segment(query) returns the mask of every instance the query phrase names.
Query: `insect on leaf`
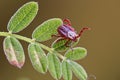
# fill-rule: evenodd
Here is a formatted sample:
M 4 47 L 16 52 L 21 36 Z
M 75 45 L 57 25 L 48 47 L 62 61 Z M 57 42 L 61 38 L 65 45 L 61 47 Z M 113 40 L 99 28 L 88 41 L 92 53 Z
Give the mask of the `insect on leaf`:
M 63 52 L 67 50 L 71 47 L 75 46 L 79 41 L 79 40 L 78 38 L 77 42 L 69 41 L 67 40 L 63 38 L 59 38 L 57 39 L 53 42 L 51 46 L 57 51 L 59 52 Z M 66 43 L 67 41 L 68 41 L 67 46 Z
M 68 60 L 64 60 L 62 63 L 62 72 L 64 80 L 72 80 L 72 71 L 70 65 L 67 61 Z
M 61 64 L 59 58 L 55 55 L 57 54 L 50 53 L 49 52 L 47 56 L 48 58 L 48 67 L 49 71 L 53 78 L 55 78 L 57 80 L 61 78 L 62 68 L 61 69 Z
M 22 46 L 18 40 L 16 38 L 8 36 L 8 37 L 5 38 L 4 41 L 3 45 L 5 54 L 10 64 L 15 66 L 19 68 L 21 68 L 23 66 L 25 61 L 25 57 L 24 52 Z
M 36 70 L 41 73 L 45 73 L 47 70 L 47 64 L 48 66 L 47 60 L 47 56 L 46 56 L 44 51 L 42 49 L 39 44 L 35 43 L 30 43 L 32 44 L 29 44 L 28 50 L 30 59 L 33 66 L 35 70 Z
M 83 59 L 87 54 L 87 50 L 85 48 L 79 47 L 75 47 L 77 48 L 73 48 L 73 50 L 69 49 L 65 54 L 65 55 L 68 59 L 75 60 Z
M 73 61 L 69 61 L 69 63 L 71 66 L 71 68 L 76 77 L 81 80 L 87 80 L 88 77 L 86 72 L 84 68 L 79 64 Z
M 18 8 L 18 10 L 11 18 L 9 22 L 7 28 L 9 29 L 7 30 L 13 33 L 16 33 L 24 29 L 25 28 L 32 22 L 38 11 L 38 3 L 36 2 L 32 2 L 34 1 L 24 4 L 19 10 Z
M 54 19 L 50 19 L 44 22 L 35 29 L 32 35 L 32 38 L 36 39 L 36 40 L 41 42 L 44 41 L 51 39 L 51 37 L 53 34 L 57 34 L 57 28 L 64 23 L 62 21 L 60 18 L 52 18 Z
M 66 46 L 65 47 L 65 43 L 67 42 L 67 40 L 60 38 L 56 39 L 52 44 L 52 46 L 56 51 L 61 52 L 65 51 L 66 50 L 70 48 Z M 68 44 L 72 42 L 70 40 Z

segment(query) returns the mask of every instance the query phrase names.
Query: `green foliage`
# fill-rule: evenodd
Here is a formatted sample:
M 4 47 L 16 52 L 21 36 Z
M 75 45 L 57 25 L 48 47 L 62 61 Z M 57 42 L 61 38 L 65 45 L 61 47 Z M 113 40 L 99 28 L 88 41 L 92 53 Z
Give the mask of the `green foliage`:
M 77 48 L 73 48 L 71 51 L 71 49 L 67 51 L 65 55 L 68 59 L 75 60 L 83 59 L 87 54 L 87 50 L 85 48 L 79 47 L 75 47 Z
M 42 49 L 40 45 L 36 43 L 32 43 L 30 44 L 29 45 L 28 50 L 30 59 L 34 68 L 39 72 L 44 73 L 47 71 L 47 58 L 45 53 Z
M 54 78 L 57 80 L 61 78 L 61 76 L 62 70 L 60 61 L 56 54 L 52 53 L 48 53 L 47 58 L 48 56 L 48 68 L 50 73 L 53 77 Z
M 22 30 L 28 26 L 32 21 L 36 15 L 38 11 L 38 4 L 35 2 L 30 2 L 24 5 L 19 9 L 18 10 L 11 18 L 9 22 L 7 28 L 9 29 L 7 30 L 13 33 L 16 33 Z
M 53 48 L 50 48 L 39 42 L 42 42 L 48 40 L 52 38 L 51 36 L 58 33 L 57 30 L 59 26 L 63 25 L 63 21 L 59 18 L 53 18 L 48 20 L 44 22 L 35 29 L 32 34 L 32 38 L 33 39 L 29 38 L 15 34 L 12 33 L 16 33 L 22 30 L 27 27 L 34 18 L 36 16 L 38 9 L 38 3 L 34 2 L 29 2 L 22 6 L 12 17 L 9 22 L 7 27 L 9 32 L 0 32 L 0 36 L 6 36 L 6 39 L 5 37 L 3 45 L 4 47 L 4 51 L 9 63 L 19 68 L 20 68 L 24 65 L 25 59 L 24 51 L 22 46 L 18 40 L 19 39 L 25 41 L 29 43 L 28 50 L 29 57 L 34 68 L 36 70 L 41 73 L 46 73 L 47 71 L 48 70 L 54 79 L 59 80 L 63 75 L 63 79 L 66 80 L 72 80 L 72 71 L 78 79 L 83 80 L 87 80 L 88 77 L 86 72 L 84 68 L 80 65 L 77 63 L 73 61 L 82 59 L 87 55 L 87 51 L 85 48 L 79 47 L 73 48 L 76 44 L 78 44 L 80 37 L 76 42 L 69 40 L 69 41 L 65 39 L 61 38 L 56 39 L 52 44 L 51 47 Z M 46 57 L 46 55 L 43 49 L 45 49 L 48 53 Z M 59 53 L 64 51 L 65 53 L 64 56 Z M 72 47 L 72 51 L 70 48 L 70 47 Z M 66 50 L 68 52 L 65 52 Z
M 15 66 L 19 68 L 20 68 L 24 65 L 25 59 L 24 51 L 23 50 L 22 46 L 18 40 L 16 38 L 8 36 L 8 37 L 5 38 L 4 41 L 3 45 L 4 47 L 5 54 L 10 64 Z
M 79 40 L 78 38 L 76 42 L 66 40 L 62 38 L 60 38 L 56 39 L 52 44 L 52 46 L 56 51 L 60 52 L 63 52 L 69 49 L 69 47 L 72 47 L 76 45 L 79 41 Z M 67 41 L 67 46 L 66 44 Z
M 51 37 L 53 34 L 57 34 L 57 28 L 61 25 L 63 24 L 61 19 L 59 18 L 52 18 L 54 19 L 50 19 L 44 22 L 35 29 L 32 35 L 32 39 L 33 38 L 40 42 L 45 41 L 51 39 Z
M 72 80 L 72 71 L 70 66 L 67 60 L 63 60 L 62 65 L 62 72 L 64 80 Z
M 52 46 L 55 50 L 59 52 L 63 52 L 67 50 L 68 49 L 70 48 L 66 46 L 65 47 L 65 42 L 66 44 L 67 40 L 60 38 L 56 39 L 52 44 Z M 71 42 L 70 44 L 71 41 L 69 41 L 68 43 L 70 46 Z
M 78 79 L 83 80 L 87 80 L 88 77 L 86 71 L 85 70 L 82 66 L 77 63 L 73 61 L 69 61 L 69 63 L 71 67 L 73 72 Z

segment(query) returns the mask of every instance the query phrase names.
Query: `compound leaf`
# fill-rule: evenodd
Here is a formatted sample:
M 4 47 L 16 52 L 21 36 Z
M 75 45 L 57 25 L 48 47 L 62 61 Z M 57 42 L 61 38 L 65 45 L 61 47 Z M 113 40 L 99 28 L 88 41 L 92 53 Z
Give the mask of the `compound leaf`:
M 51 37 L 53 34 L 57 34 L 57 28 L 61 25 L 63 24 L 62 20 L 58 18 L 52 18 L 54 19 L 50 19 L 44 22 L 35 29 L 32 35 L 32 38 L 35 38 L 36 40 L 41 42 L 44 41 L 51 39 Z
M 34 1 L 24 4 L 19 10 L 18 8 L 18 10 L 11 18 L 9 22 L 7 28 L 9 29 L 7 30 L 13 33 L 16 33 L 22 30 L 28 26 L 32 21 L 36 15 L 38 11 L 38 6 L 37 2 L 32 2 Z
M 67 51 L 65 55 L 68 59 L 75 60 L 83 59 L 87 54 L 87 50 L 85 48 L 79 47 L 75 47 L 77 48 L 73 48 L 71 51 L 71 49 Z
M 45 73 L 47 70 L 47 56 L 46 56 L 44 51 L 42 49 L 39 44 L 35 43 L 30 43 L 32 44 L 29 44 L 28 50 L 30 59 L 33 66 L 35 70 L 39 71 L 37 72 Z
M 8 37 L 5 38 L 3 44 L 5 54 L 10 64 L 15 66 L 19 68 L 20 68 L 24 65 L 25 59 L 24 51 L 23 50 L 22 46 L 18 40 L 16 38 L 8 36 Z

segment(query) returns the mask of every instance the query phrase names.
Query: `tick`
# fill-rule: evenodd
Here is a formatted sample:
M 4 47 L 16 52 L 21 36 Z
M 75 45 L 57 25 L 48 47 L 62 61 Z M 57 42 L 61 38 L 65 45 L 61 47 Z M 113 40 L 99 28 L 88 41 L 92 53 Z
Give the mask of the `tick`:
M 71 23 L 72 22 L 68 19 L 64 19 L 63 21 L 63 25 L 59 26 L 57 30 L 58 34 L 57 35 L 53 35 L 51 36 L 61 37 L 63 39 L 67 40 L 67 42 L 65 44 L 66 47 L 68 43 L 70 41 L 76 42 L 78 39 L 79 38 L 80 38 L 82 34 L 85 30 L 89 30 L 91 29 L 87 27 L 83 27 L 80 31 L 78 35 L 72 26 Z

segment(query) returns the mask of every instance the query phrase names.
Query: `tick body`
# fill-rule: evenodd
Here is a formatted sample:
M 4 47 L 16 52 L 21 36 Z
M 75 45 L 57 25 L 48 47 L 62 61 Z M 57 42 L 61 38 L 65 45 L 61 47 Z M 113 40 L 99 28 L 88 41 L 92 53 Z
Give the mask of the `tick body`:
M 69 40 L 75 41 L 77 36 L 76 32 L 69 26 L 67 25 L 63 25 L 58 28 L 58 32 L 60 36 L 66 39 L 71 39 Z
M 64 39 L 68 40 L 66 43 L 67 45 L 68 41 L 72 41 L 76 42 L 78 37 L 79 38 L 80 38 L 82 34 L 85 30 L 90 30 L 90 28 L 86 27 L 82 28 L 79 33 L 80 34 L 77 34 L 73 27 L 72 28 L 71 23 L 69 19 L 64 19 L 63 21 L 63 25 L 59 26 L 57 30 L 58 34 L 59 35 L 53 35 L 51 36 L 62 37 Z

